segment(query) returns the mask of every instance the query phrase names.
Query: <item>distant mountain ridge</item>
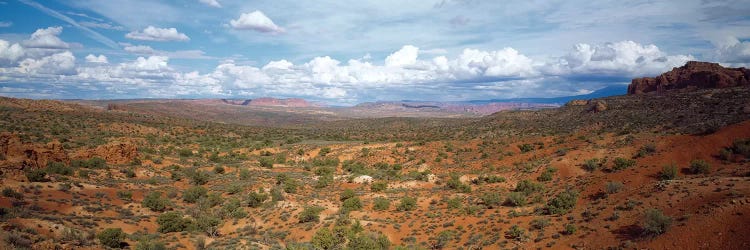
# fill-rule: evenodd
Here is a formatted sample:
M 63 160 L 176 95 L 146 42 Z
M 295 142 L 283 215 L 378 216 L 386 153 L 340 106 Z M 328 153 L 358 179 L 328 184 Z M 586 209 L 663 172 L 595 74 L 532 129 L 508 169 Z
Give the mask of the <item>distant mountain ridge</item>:
M 261 97 L 263 98 L 249 99 L 220 99 L 223 103 L 232 105 L 251 106 L 267 106 L 290 107 L 319 107 L 324 106 L 316 103 L 310 102 L 304 99 L 298 98 L 283 98 Z

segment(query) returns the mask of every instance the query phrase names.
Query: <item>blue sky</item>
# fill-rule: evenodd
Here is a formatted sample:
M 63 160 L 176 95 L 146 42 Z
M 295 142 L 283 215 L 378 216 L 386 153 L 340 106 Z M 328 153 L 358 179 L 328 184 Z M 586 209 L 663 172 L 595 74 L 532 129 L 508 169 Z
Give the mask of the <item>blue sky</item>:
M 298 97 L 339 105 L 378 100 L 425 100 L 448 101 L 526 97 L 550 97 L 584 94 L 609 85 L 628 83 L 630 78 L 655 75 L 691 60 L 715 61 L 728 66 L 748 66 L 750 62 L 750 1 L 708 0 L 661 1 L 486 1 L 482 0 L 360 1 L 296 1 L 286 0 L 264 1 L 200 0 L 161 1 L 138 0 L 128 1 L 71 0 L 67 1 L 0 0 L 0 95 L 33 98 L 215 98 Z

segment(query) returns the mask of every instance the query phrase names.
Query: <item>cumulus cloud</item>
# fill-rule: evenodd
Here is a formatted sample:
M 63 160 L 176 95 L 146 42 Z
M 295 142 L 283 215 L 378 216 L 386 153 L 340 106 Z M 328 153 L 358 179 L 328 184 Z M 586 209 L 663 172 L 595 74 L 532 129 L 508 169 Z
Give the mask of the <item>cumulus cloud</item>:
M 399 50 L 388 56 L 385 60 L 385 65 L 391 67 L 399 67 L 409 65 L 416 63 L 419 52 L 419 48 L 411 45 L 405 45 Z
M 644 45 L 631 41 L 622 41 L 614 43 L 608 43 L 601 45 L 592 45 L 583 43 L 575 45 L 573 49 L 565 56 L 554 62 L 547 65 L 543 70 L 547 73 L 561 75 L 597 75 L 631 77 L 658 74 L 675 67 L 683 65 L 686 61 L 695 60 L 694 56 L 688 55 L 668 55 L 653 44 L 648 45 Z
M 254 30 L 259 32 L 268 33 L 283 33 L 284 29 L 276 25 L 271 19 L 266 16 L 263 12 L 256 10 L 256 11 L 241 14 L 239 18 L 230 21 L 230 26 L 237 30 Z
M 213 7 L 220 8 L 222 7 L 220 3 L 216 0 L 198 0 L 202 3 Z
M 11 44 L 7 41 L 3 40 L 0 40 L 0 66 L 5 66 L 12 65 L 25 55 L 25 50 L 21 45 L 17 43 Z
M 60 75 L 72 75 L 76 74 L 75 61 L 74 55 L 69 51 L 54 54 L 37 59 L 32 58 L 28 58 L 21 61 L 18 68 L 21 72 L 28 74 L 37 74 Z
M 142 31 L 133 31 L 125 35 L 125 37 L 131 39 L 135 40 L 156 41 L 188 41 L 191 39 L 183 33 L 178 32 L 176 28 L 158 28 L 153 26 L 149 26 Z
M 715 56 L 718 61 L 728 63 L 739 64 L 750 63 L 750 42 L 746 41 L 741 41 L 735 37 L 731 36 L 726 38 L 724 42 L 720 44 L 715 53 L 717 54 Z
M 92 63 L 108 63 L 108 60 L 106 56 L 104 55 L 94 56 L 96 55 L 90 54 L 85 57 L 85 58 L 87 62 Z
M 31 36 L 31 38 L 22 42 L 22 45 L 27 48 L 55 49 L 66 49 L 71 48 L 69 44 L 61 40 L 58 36 L 62 32 L 63 28 L 58 26 L 56 27 L 51 27 L 43 29 L 39 29 L 34 32 Z

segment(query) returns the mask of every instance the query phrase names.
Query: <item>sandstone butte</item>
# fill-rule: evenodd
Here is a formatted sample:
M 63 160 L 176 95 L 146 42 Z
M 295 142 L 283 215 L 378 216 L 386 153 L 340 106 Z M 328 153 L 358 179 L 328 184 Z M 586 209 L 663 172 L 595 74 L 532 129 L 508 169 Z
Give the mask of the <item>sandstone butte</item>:
M 750 69 L 744 68 L 726 68 L 716 63 L 689 61 L 683 66 L 674 68 L 670 71 L 662 74 L 656 77 L 646 77 L 633 79 L 628 88 L 628 95 L 641 94 L 655 91 L 659 92 L 672 89 L 679 89 L 691 87 L 698 88 L 722 88 L 746 85 L 750 85 Z

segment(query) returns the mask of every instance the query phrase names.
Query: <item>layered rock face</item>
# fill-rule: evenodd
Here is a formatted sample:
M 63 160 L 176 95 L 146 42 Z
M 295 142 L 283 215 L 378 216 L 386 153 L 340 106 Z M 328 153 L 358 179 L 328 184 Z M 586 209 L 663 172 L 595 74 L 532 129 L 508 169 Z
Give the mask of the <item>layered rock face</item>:
M 678 89 L 690 87 L 705 88 L 721 88 L 745 85 L 750 85 L 750 69 L 744 68 L 726 68 L 716 63 L 689 61 L 686 65 L 676 68 L 657 77 L 634 78 L 628 88 L 628 95 L 639 94 L 656 91 L 661 91 L 673 89 Z

